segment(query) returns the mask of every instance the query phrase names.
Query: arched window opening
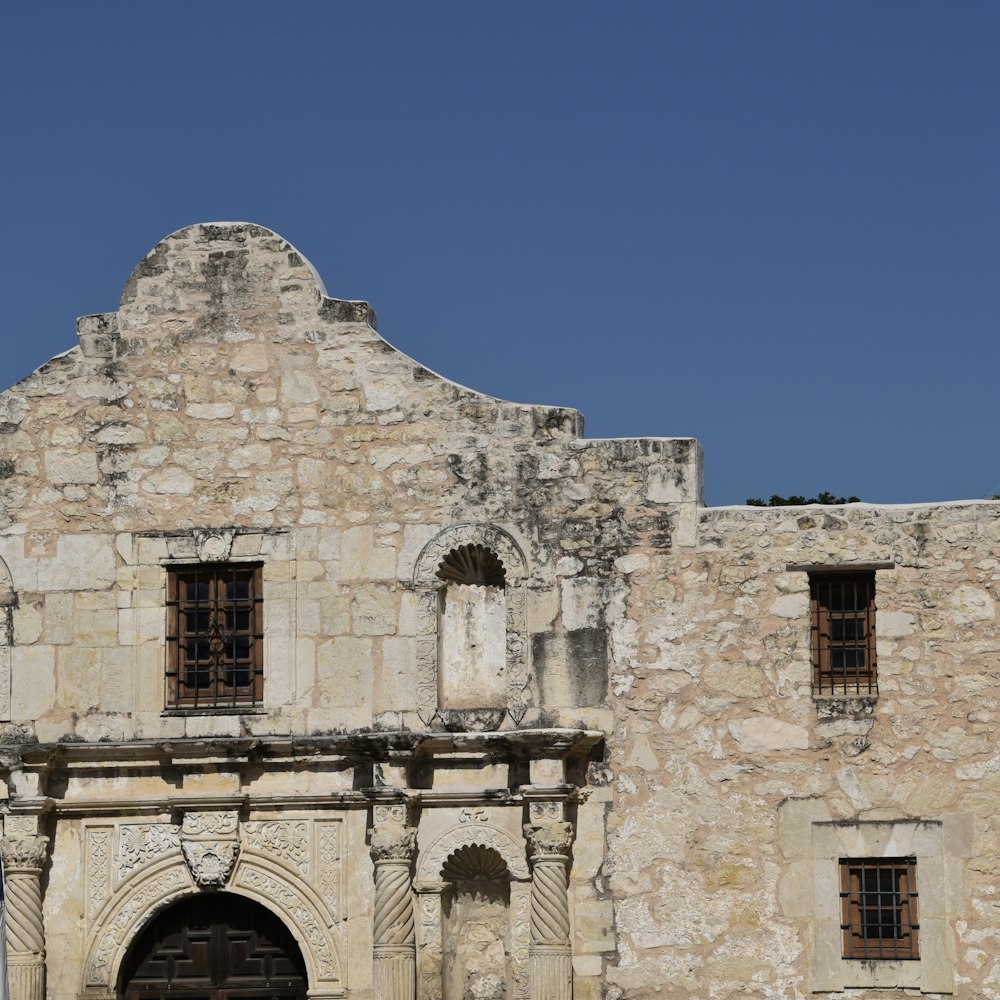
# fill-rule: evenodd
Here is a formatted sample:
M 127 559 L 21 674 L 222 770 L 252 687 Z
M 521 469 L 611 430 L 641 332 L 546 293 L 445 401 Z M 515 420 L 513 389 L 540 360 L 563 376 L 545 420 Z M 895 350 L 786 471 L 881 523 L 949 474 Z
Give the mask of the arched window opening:
M 439 564 L 435 575 L 446 584 L 439 591 L 438 615 L 439 663 L 438 678 L 440 707 L 446 709 L 471 709 L 496 708 L 504 706 L 507 665 L 506 640 L 507 609 L 506 576 L 503 563 L 491 549 L 479 544 L 466 544 L 451 550 Z
M 442 869 L 442 878 L 446 885 L 442 898 L 443 932 L 443 1000 L 505 1000 L 512 995 L 510 925 L 510 874 L 504 861 L 495 850 L 479 845 L 470 845 L 461 848 L 449 857 Z

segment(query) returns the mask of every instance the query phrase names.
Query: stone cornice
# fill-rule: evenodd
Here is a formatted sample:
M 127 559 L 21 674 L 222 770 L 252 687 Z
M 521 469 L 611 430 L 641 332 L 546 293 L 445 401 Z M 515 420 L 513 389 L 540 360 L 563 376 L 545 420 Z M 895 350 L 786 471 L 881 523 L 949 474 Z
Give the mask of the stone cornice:
M 346 766 L 365 763 L 428 761 L 473 755 L 496 761 L 576 758 L 595 759 L 602 750 L 605 734 L 597 731 L 572 729 L 533 729 L 478 733 L 401 732 L 348 734 L 310 737 L 231 737 L 111 742 L 77 742 L 24 744 L 17 748 L 24 769 L 38 771 L 119 769 L 123 766 L 157 769 L 169 766 L 200 771 L 203 767 L 235 766 L 262 761 L 297 765 L 338 761 Z

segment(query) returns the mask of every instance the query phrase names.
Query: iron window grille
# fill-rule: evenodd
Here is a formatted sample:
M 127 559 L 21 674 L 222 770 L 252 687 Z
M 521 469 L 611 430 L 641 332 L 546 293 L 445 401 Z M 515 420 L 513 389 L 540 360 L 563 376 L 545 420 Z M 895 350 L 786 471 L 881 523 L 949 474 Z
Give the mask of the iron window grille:
M 875 634 L 875 573 L 838 573 L 810 574 L 811 642 L 814 694 L 877 694 Z
M 263 667 L 262 571 L 259 565 L 210 564 L 169 569 L 167 584 L 167 635 L 166 705 L 173 708 L 216 708 L 256 706 L 262 703 Z
M 919 928 L 917 907 L 916 858 L 840 859 L 843 957 L 848 959 L 911 960 L 919 958 Z

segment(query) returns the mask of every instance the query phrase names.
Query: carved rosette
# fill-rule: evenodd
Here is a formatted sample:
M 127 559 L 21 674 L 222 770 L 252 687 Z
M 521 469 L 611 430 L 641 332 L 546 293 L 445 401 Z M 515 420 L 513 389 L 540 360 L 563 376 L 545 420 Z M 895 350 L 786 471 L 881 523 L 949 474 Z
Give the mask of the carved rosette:
M 568 884 L 568 864 L 573 834 L 572 826 L 569 822 L 550 820 L 542 823 L 526 824 L 524 831 L 532 866 L 530 940 L 530 994 L 538 1000 L 572 1000 L 572 978 Z
M 6 836 L 0 843 L 5 875 L 5 890 L 6 944 L 8 955 L 8 975 L 11 1000 L 43 1000 L 45 994 L 44 945 L 44 932 L 40 875 L 47 856 L 48 838 L 43 836 Z
M 203 889 L 220 889 L 226 885 L 234 867 L 239 850 L 238 831 L 238 814 L 234 812 L 185 813 L 181 831 L 181 846 L 184 858 L 196 884 Z
M 411 873 L 416 841 L 416 829 L 405 824 L 405 806 L 376 806 L 374 812 L 375 826 L 369 831 L 371 856 L 375 867 L 375 888 L 373 933 L 374 951 L 374 987 L 376 1000 L 415 1000 L 415 923 Z
M 235 532 L 229 529 L 221 530 L 195 530 L 194 535 L 196 551 L 201 562 L 214 562 L 225 561 L 229 559 Z

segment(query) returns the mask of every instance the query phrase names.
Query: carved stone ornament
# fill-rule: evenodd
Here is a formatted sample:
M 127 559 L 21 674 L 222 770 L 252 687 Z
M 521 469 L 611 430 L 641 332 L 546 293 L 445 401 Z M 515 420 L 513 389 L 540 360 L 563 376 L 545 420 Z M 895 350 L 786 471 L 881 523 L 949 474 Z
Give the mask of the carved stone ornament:
M 454 827 L 442 834 L 427 850 L 422 850 L 418 865 L 418 878 L 423 882 L 440 880 L 442 870 L 449 857 L 463 847 L 474 845 L 493 849 L 505 862 L 512 878 L 524 880 L 530 876 L 522 845 L 515 842 L 511 836 L 501 829 L 478 823 Z
M 540 824 L 525 824 L 524 833 L 532 860 L 547 857 L 556 857 L 565 858 L 569 853 L 573 838 L 573 832 L 572 823 L 559 821 Z
M 0 845 L 4 868 L 8 873 L 15 870 L 40 870 L 44 864 L 47 854 L 48 837 L 31 836 L 29 837 L 4 837 Z
M 310 827 L 306 820 L 280 820 L 278 821 L 256 821 L 244 823 L 242 829 L 243 847 L 248 850 L 252 849 L 266 856 L 279 859 L 303 878 L 308 878 L 311 848 Z
M 238 851 L 238 844 L 234 842 L 196 843 L 184 842 L 182 848 L 185 859 L 195 881 L 203 889 L 217 889 L 225 886 L 234 866 Z
M 552 822 L 563 821 L 563 806 L 561 801 L 531 801 L 529 805 L 530 822 L 534 825 L 541 825 Z
M 180 845 L 180 831 L 176 825 L 166 824 L 124 824 L 119 827 L 117 877 L 119 882 L 124 881 L 144 866 L 154 862 L 164 855 L 176 850 Z
M 391 825 L 376 828 L 371 831 L 370 849 L 372 858 L 375 863 L 395 862 L 404 863 L 409 863 L 415 853 L 416 841 L 416 828 Z
M 226 885 L 234 867 L 239 850 L 238 833 L 238 814 L 234 812 L 218 813 L 185 813 L 182 826 L 182 852 L 193 879 L 203 889 L 218 889 Z
M 200 562 L 217 562 L 229 560 L 234 534 L 233 530 L 225 530 L 196 530 L 194 534 L 196 551 Z

